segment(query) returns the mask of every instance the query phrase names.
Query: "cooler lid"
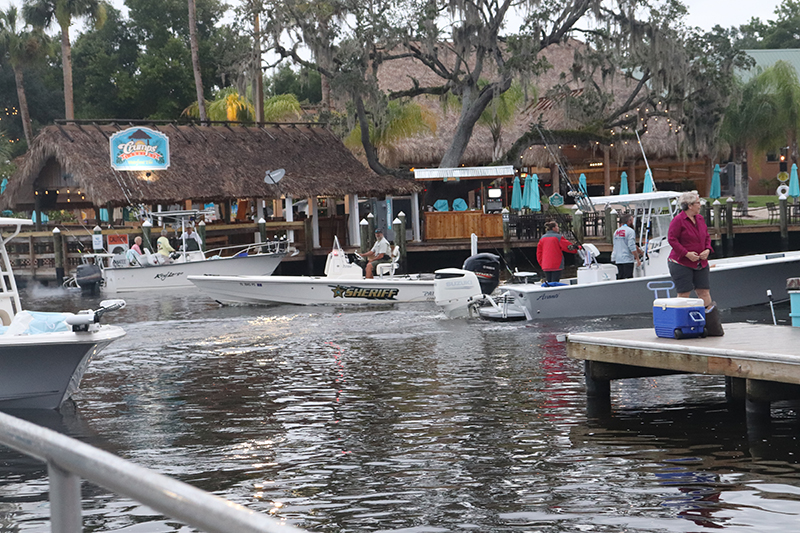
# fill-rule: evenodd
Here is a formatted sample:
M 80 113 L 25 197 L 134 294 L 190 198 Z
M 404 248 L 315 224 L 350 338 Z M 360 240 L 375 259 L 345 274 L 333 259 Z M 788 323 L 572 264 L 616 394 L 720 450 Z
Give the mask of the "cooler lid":
M 697 298 L 683 298 L 677 297 L 675 298 L 658 298 L 654 300 L 653 305 L 654 307 L 669 308 L 704 307 L 703 299 Z

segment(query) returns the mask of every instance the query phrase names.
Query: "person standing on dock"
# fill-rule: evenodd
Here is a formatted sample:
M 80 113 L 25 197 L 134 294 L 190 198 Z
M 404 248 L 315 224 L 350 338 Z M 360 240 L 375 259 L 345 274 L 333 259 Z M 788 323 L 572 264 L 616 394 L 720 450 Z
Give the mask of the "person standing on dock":
M 671 221 L 668 232 L 668 241 L 672 248 L 668 260 L 668 268 L 679 297 L 688 298 L 693 289 L 706 306 L 706 326 L 709 335 L 720 336 L 724 334 L 716 305 L 711 298 L 710 289 L 708 257 L 713 252 L 710 236 L 703 216 L 699 214 L 701 209 L 700 197 L 696 191 L 682 193 L 678 199 L 681 212 Z
M 557 222 L 553 221 L 548 221 L 545 225 L 546 232 L 540 239 L 537 245 L 537 260 L 544 272 L 546 283 L 556 283 L 560 281 L 561 273 L 564 267 L 564 261 L 563 252 L 575 254 L 577 251 L 577 246 L 562 236 L 559 232 L 559 228 Z
M 631 214 L 622 214 L 619 219 L 620 226 L 613 235 L 613 248 L 611 256 L 611 260 L 615 263 L 618 269 L 618 279 L 628 279 L 633 278 L 634 268 L 634 261 L 637 266 L 641 265 L 639 257 L 639 251 L 635 241 L 635 232 L 630 226 L 633 218 Z

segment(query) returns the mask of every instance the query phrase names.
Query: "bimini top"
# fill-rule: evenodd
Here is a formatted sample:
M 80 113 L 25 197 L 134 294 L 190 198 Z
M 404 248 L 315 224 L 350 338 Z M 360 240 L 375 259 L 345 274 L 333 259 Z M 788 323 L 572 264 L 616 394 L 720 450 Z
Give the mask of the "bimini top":
M 590 197 L 590 201 L 597 207 L 604 207 L 605 205 L 616 206 L 628 206 L 635 205 L 639 207 L 655 207 L 660 206 L 662 207 L 671 206 L 673 200 L 678 198 L 683 193 L 674 191 L 654 191 L 656 192 L 638 193 L 597 197 Z

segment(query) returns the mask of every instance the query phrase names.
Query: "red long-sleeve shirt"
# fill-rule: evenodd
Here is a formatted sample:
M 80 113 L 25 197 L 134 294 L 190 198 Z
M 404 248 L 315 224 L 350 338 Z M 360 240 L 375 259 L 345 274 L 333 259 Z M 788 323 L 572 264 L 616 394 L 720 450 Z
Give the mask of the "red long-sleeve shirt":
M 557 271 L 563 269 L 563 256 L 561 252 L 576 253 L 576 250 L 567 249 L 572 243 L 557 233 L 548 231 L 539 241 L 537 247 L 537 261 L 544 271 Z
M 702 215 L 696 215 L 694 224 L 685 212 L 681 212 L 671 221 L 668 232 L 668 241 L 672 248 L 669 259 L 687 267 L 695 269 L 703 268 L 708 265 L 708 260 L 702 260 L 698 262 L 691 261 L 685 256 L 690 250 L 699 254 L 707 249 L 713 252 L 707 226 Z

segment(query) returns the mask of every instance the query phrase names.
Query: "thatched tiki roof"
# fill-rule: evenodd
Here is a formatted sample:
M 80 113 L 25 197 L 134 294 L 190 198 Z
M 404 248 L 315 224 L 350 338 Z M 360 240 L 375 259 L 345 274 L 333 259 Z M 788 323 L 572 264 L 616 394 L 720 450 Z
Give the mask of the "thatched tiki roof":
M 412 180 L 379 176 L 362 165 L 328 129 L 315 124 L 271 124 L 257 127 L 228 124 L 207 126 L 164 124 L 143 124 L 168 135 L 170 144 L 170 167 L 164 170 L 150 171 L 116 171 L 111 168 L 109 137 L 127 126 L 114 124 L 77 124 L 46 126 L 36 138 L 0 200 L 1 208 L 32 209 L 39 190 L 43 209 L 98 206 L 126 206 L 134 204 L 168 204 L 190 199 L 203 202 L 219 202 L 239 198 L 279 197 L 283 195 L 299 198 L 319 196 L 406 194 L 420 189 Z M 264 183 L 265 172 L 285 168 L 286 174 L 277 186 Z

